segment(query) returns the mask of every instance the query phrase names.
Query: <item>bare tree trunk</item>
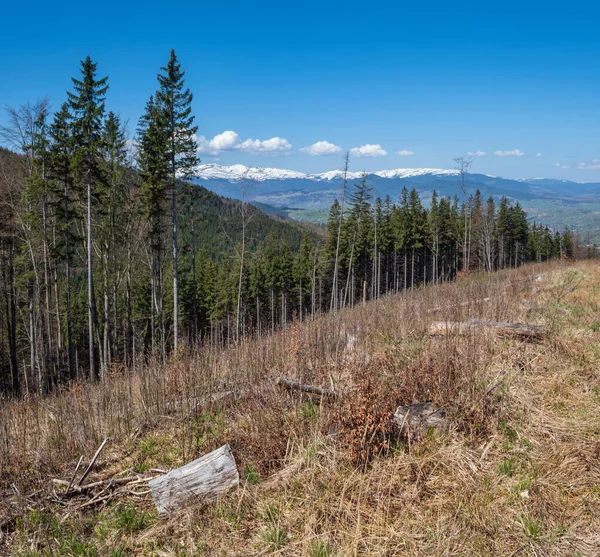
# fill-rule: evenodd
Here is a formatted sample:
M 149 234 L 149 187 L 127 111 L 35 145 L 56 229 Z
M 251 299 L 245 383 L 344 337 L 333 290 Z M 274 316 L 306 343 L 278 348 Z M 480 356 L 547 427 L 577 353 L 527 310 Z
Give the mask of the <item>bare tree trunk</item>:
M 101 375 L 104 379 L 108 371 L 108 369 L 110 354 L 109 342 L 110 332 L 110 312 L 109 293 L 108 270 L 108 246 L 105 245 L 105 252 L 103 258 L 103 288 L 104 308 L 103 329 L 102 350 L 103 354 L 101 359 L 102 361 L 102 368 Z
M 134 351 L 133 342 L 132 317 L 131 302 L 131 245 L 128 241 L 128 260 L 127 267 L 126 290 L 127 333 L 126 336 L 126 365 L 131 366 L 133 365 L 133 349 Z
M 314 254 L 313 269 L 311 285 L 311 318 L 313 321 L 315 317 L 316 305 L 316 272 L 317 260 L 318 246 L 316 246 Z
M 348 271 L 348 275 L 345 288 L 343 300 L 342 307 L 345 307 L 347 299 L 349 286 L 350 284 L 350 280 L 353 268 L 353 257 L 355 246 L 358 228 L 360 224 L 360 214 L 355 227 L 352 244 L 350 257 Z
M 87 263 L 88 311 L 88 338 L 89 360 L 90 368 L 89 373 L 92 380 L 97 379 L 94 336 L 94 308 L 93 271 L 92 222 L 92 184 L 91 161 L 89 158 L 87 169 Z
M 245 199 L 245 189 L 242 185 L 241 213 L 242 211 L 242 242 L 240 258 L 240 265 L 238 285 L 237 305 L 236 312 L 236 342 L 240 342 L 240 322 L 242 285 L 244 264 L 245 250 L 245 238 L 246 222 Z
M 330 307 L 330 311 L 337 311 L 338 307 L 337 301 L 338 297 L 338 264 L 340 243 L 344 212 L 344 208 L 349 162 L 349 152 L 346 152 L 345 157 L 345 161 L 343 175 L 343 184 L 340 213 L 338 225 L 336 248 L 334 267 L 332 291 L 332 297 Z
M 271 327 L 272 333 L 274 332 L 275 328 L 275 319 L 274 298 L 274 291 L 272 287 L 271 290 Z
M 300 277 L 299 284 L 299 321 L 302 322 L 302 280 Z
M 8 276 L 9 302 L 7 299 L 7 312 L 9 336 L 10 356 L 10 362 L 12 381 L 12 393 L 17 396 L 21 393 L 18 363 L 17 344 L 16 319 L 16 300 L 14 278 L 14 245 L 11 240 L 9 250 Z
M 49 262 L 48 237 L 47 234 L 47 204 L 45 195 L 42 196 L 42 213 L 43 235 L 44 276 L 45 308 L 45 319 L 47 342 L 47 347 L 48 353 L 54 360 L 53 334 L 52 329 L 52 323 L 50 309 L 51 302 L 50 287 Z M 56 362 L 52 362 L 52 366 L 53 376 L 56 377 Z M 43 174 L 41 179 L 44 179 Z

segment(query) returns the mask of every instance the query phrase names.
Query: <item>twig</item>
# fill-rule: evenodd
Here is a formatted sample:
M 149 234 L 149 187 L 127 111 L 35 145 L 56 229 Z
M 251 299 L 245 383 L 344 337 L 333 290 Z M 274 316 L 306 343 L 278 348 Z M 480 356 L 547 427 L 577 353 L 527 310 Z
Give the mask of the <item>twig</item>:
M 65 495 L 67 495 L 69 492 L 75 479 L 76 475 L 83 460 L 83 455 L 82 455 L 79 460 L 74 471 L 66 491 Z
M 331 398 L 337 398 L 337 393 L 331 390 L 325 389 L 319 387 L 308 385 L 302 384 L 295 381 L 280 377 L 276 379 L 276 384 L 285 388 L 289 390 L 296 390 L 309 393 Z
M 83 482 L 91 470 L 97 459 L 100 453 L 109 439 L 109 437 L 106 437 L 100 446 L 97 450 L 88 467 L 82 476 L 78 483 L 78 486 L 81 487 Z
M 72 492 L 78 494 L 87 492 L 96 488 L 108 485 L 117 485 L 135 482 L 136 483 L 146 482 L 154 478 L 141 478 L 138 476 L 130 476 L 123 478 L 113 478 L 95 482 L 82 486 L 73 486 Z M 64 480 L 55 478 L 51 480 L 54 484 L 59 485 L 68 486 L 68 482 Z

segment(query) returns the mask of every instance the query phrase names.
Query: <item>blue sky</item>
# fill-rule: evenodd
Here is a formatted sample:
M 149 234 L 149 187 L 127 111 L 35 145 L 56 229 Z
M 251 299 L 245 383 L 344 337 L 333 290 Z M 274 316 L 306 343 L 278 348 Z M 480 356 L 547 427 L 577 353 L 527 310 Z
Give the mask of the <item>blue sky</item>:
M 600 8 L 592 2 L 551 3 L 547 2 L 377 2 L 368 4 L 305 2 L 216 3 L 188 2 L 108 2 L 100 4 L 34 2 L 4 5 L 0 39 L 0 107 L 13 106 L 48 95 L 57 109 L 79 68 L 79 61 L 89 54 L 98 63 L 100 75 L 109 75 L 107 106 L 129 120 L 132 132 L 149 95 L 156 89 L 156 72 L 168 59 L 170 48 L 175 48 L 193 92 L 203 162 L 270 166 L 317 172 L 341 167 L 340 150 L 354 149 L 351 165 L 354 171 L 410 167 L 452 168 L 454 156 L 469 152 L 486 154 L 476 158 L 472 170 L 508 177 L 555 177 L 586 181 L 600 180 Z

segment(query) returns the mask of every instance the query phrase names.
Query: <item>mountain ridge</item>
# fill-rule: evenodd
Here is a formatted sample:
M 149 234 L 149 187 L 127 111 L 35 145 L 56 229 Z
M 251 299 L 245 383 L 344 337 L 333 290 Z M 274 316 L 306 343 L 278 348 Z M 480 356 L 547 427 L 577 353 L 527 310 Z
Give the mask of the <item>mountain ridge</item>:
M 329 181 L 343 177 L 343 170 L 333 170 L 317 173 L 307 173 L 295 170 L 270 167 L 248 166 L 242 164 L 226 165 L 221 165 L 213 163 L 198 165 L 196 172 L 196 178 L 204 180 L 219 179 L 224 179 L 236 181 L 246 179 L 257 181 L 297 179 L 305 179 L 323 181 Z M 356 172 L 349 171 L 347 175 L 349 180 L 359 179 L 364 174 L 385 178 L 409 178 L 419 176 L 459 176 L 461 172 L 457 169 L 450 169 L 419 167 L 412 167 Z M 465 175 L 473 175 L 484 176 L 488 178 L 512 181 L 523 183 L 546 182 L 583 185 L 600 183 L 591 181 L 579 181 L 546 177 L 520 178 L 509 178 L 483 173 L 469 172 Z
M 198 167 L 196 183 L 222 196 L 237 199 L 245 199 L 266 209 L 268 205 L 278 213 L 286 214 L 290 219 L 319 223 L 326 222 L 330 206 L 335 199 L 339 200 L 343 184 L 343 171 L 337 170 L 311 174 L 292 170 L 231 165 L 206 164 Z M 504 196 L 515 202 L 520 202 L 531 220 L 558 229 L 566 227 L 590 234 L 593 241 L 600 241 L 600 183 L 547 178 L 513 179 L 472 172 L 465 174 L 465 193 L 473 196 L 478 189 L 485 199 L 491 197 L 497 201 Z M 415 168 L 400 168 L 367 172 L 368 183 L 373 189 L 373 195 L 383 199 L 389 195 L 393 202 L 397 202 L 403 188 L 416 189 L 427 205 L 435 189 L 439 196 L 463 198 L 462 182 L 459 171 L 455 169 Z M 349 172 L 347 184 L 349 191 L 362 176 L 363 172 Z

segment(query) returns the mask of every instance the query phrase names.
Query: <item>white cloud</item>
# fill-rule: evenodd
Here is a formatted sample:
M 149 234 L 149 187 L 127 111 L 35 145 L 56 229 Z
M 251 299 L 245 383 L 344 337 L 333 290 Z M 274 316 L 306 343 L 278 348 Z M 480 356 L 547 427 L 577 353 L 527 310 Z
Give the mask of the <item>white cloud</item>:
M 539 153 L 539 151 L 536 155 L 537 158 L 541 158 L 543 157 L 542 153 Z
M 467 156 L 475 158 L 480 158 L 485 156 L 486 154 L 486 152 L 482 151 L 479 151 L 475 152 L 469 152 L 468 151 Z
M 350 155 L 358 158 L 365 157 L 382 157 L 387 155 L 387 152 L 378 144 L 367 144 L 360 147 L 355 147 L 350 150 Z
M 247 139 L 235 147 L 239 150 L 252 153 L 269 154 L 285 153 L 291 150 L 292 146 L 286 139 L 278 137 L 274 137 L 269 139 L 263 140 L 255 139 L 257 140 Z
M 331 143 L 327 141 L 319 141 L 311 145 L 301 148 L 300 151 L 304 152 L 312 156 L 321 156 L 339 154 L 342 152 L 342 148 L 339 146 Z
M 494 155 L 496 156 L 503 157 L 511 157 L 509 156 L 521 157 L 525 155 L 525 153 L 520 151 L 519 149 L 514 149 L 516 150 L 498 150 L 494 151 Z
M 245 152 L 274 154 L 288 151 L 292 149 L 292 145 L 285 139 L 277 137 L 265 140 L 258 140 L 248 139 L 241 141 L 239 135 L 234 131 L 228 130 L 209 139 L 204 136 L 197 136 L 198 153 L 210 156 L 217 156 L 223 151 L 241 150 Z
M 239 136 L 235 131 L 227 130 L 211 139 L 208 139 L 204 136 L 200 136 L 196 138 L 198 149 L 198 153 L 213 156 L 219 155 L 221 151 L 226 151 L 235 149 L 239 142 Z
M 590 162 L 582 162 L 578 163 L 577 168 L 583 170 L 600 170 L 600 162 L 598 159 L 594 159 Z
M 397 155 L 402 156 L 411 156 L 415 154 L 413 151 L 404 149 L 397 152 L 396 153 Z
M 570 167 L 568 165 L 564 165 L 558 162 L 554 165 L 556 168 L 567 169 Z

